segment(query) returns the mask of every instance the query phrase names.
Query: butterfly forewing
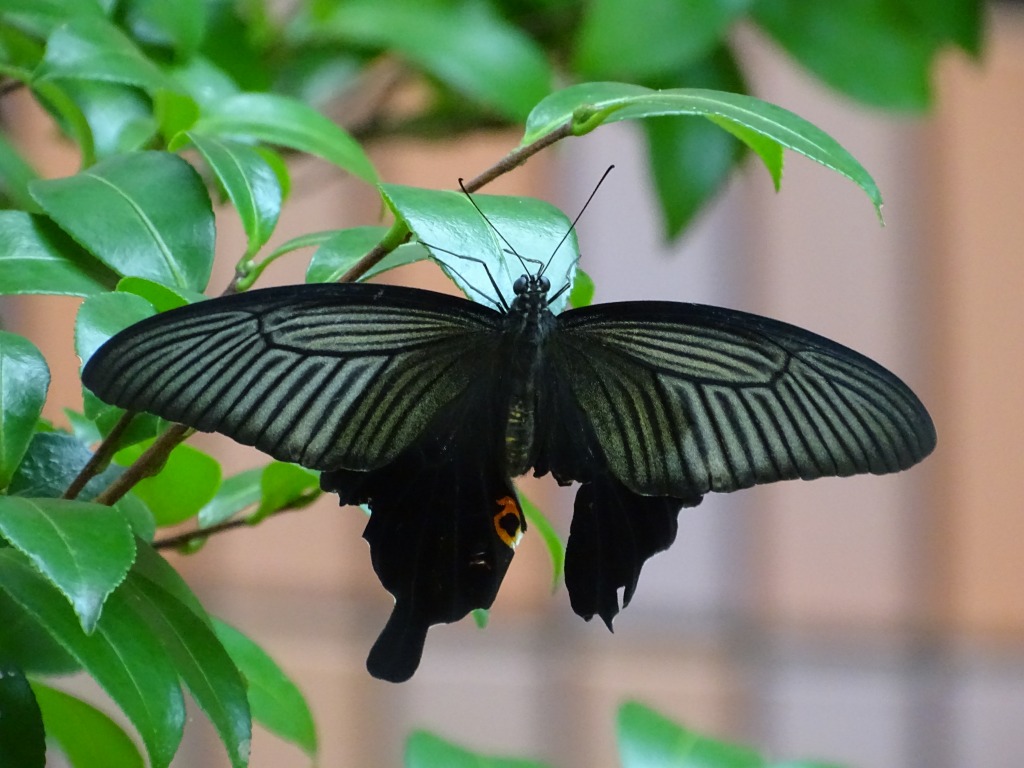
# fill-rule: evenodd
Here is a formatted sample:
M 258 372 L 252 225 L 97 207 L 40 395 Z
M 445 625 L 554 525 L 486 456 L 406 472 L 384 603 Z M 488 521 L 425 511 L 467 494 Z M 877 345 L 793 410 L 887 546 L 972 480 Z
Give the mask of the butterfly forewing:
M 685 496 L 713 491 L 724 492 L 784 479 L 892 472 L 909 467 L 927 455 L 935 445 L 934 427 L 924 407 L 906 385 L 879 365 L 852 350 L 791 325 L 736 311 L 691 304 L 637 302 L 599 305 L 560 314 L 552 348 L 559 369 L 570 380 L 573 393 L 590 420 L 613 473 L 630 488 L 642 494 Z
M 437 411 L 465 391 L 483 357 L 492 354 L 499 340 L 499 314 L 470 302 L 416 290 L 366 285 L 321 285 L 268 289 L 201 303 L 158 315 L 123 332 L 94 355 L 83 372 L 83 380 L 101 399 L 131 410 L 143 410 L 208 431 L 217 431 L 283 459 L 317 469 L 371 469 L 389 462 L 414 440 Z

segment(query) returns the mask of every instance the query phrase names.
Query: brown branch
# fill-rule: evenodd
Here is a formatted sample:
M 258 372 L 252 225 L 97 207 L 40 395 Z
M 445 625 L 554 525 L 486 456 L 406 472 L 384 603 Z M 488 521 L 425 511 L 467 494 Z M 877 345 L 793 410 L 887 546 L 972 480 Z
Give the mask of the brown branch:
M 546 134 L 532 143 L 519 147 L 511 152 L 494 165 L 487 169 L 476 177 L 465 183 L 465 187 L 468 192 L 474 192 L 501 176 L 524 164 L 530 157 L 560 140 L 573 135 L 573 121 L 570 119 L 550 133 Z
M 195 529 L 154 541 L 152 545 L 154 549 L 166 549 L 182 547 L 196 541 L 205 539 L 213 535 L 229 530 L 245 527 L 253 527 L 267 519 L 288 512 L 304 508 L 314 501 L 321 495 L 321 491 L 316 492 L 300 497 L 296 502 L 269 513 L 255 521 L 252 516 L 231 519 L 203 528 Z
M 119 441 L 134 417 L 135 413 L 127 410 L 121 417 L 64 492 L 62 499 L 75 499 L 92 478 L 99 474 L 109 463 L 118 446 Z
M 149 448 L 94 500 L 99 504 L 112 505 L 122 498 L 139 480 L 156 473 L 166 460 L 171 450 L 187 438 L 193 432 L 192 428 L 182 424 L 172 424 Z

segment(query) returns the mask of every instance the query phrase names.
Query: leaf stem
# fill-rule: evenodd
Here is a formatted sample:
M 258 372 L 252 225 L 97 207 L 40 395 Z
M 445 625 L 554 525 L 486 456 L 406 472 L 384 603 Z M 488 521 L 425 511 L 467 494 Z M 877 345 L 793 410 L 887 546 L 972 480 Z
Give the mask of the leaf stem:
M 323 493 L 318 490 L 311 495 L 301 497 L 291 504 L 258 518 L 255 514 L 244 517 L 228 520 L 203 528 L 195 529 L 154 541 L 152 545 L 154 549 L 166 549 L 177 548 L 205 539 L 222 532 L 248 526 L 253 527 L 267 519 L 288 512 L 304 508 Z

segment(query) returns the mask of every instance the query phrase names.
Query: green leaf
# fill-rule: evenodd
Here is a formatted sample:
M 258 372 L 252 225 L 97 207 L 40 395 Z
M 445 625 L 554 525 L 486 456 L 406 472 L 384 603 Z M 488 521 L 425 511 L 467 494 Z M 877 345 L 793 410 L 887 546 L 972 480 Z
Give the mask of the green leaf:
M 18 208 L 27 209 L 32 212 L 36 211 L 37 207 L 28 192 L 28 184 L 40 176 L 5 135 L 0 135 L 0 188 L 3 192 Z
M 226 521 L 249 506 L 257 505 L 261 498 L 261 479 L 264 468 L 255 468 L 238 473 L 224 479 L 213 498 L 198 511 L 198 524 L 201 529 Z
M 196 292 L 173 288 L 163 284 L 145 278 L 135 277 L 124 277 L 118 283 L 116 289 L 118 293 L 126 293 L 142 298 L 158 312 L 162 312 L 206 299 L 205 295 Z
M 381 226 L 363 226 L 339 230 L 317 233 L 320 237 L 317 242 L 307 244 L 320 246 L 313 256 L 306 273 L 306 283 L 336 282 L 387 235 L 388 228 Z M 431 253 L 419 243 L 407 243 L 399 246 L 358 279 L 362 281 L 394 268 L 429 258 Z M 290 242 L 298 243 L 298 239 Z
M 103 343 L 117 333 L 131 325 L 155 314 L 154 306 L 146 299 L 133 293 L 119 292 L 107 293 L 91 297 L 82 304 L 76 317 L 75 328 L 75 351 L 83 362 L 87 361 Z
M 95 150 L 91 127 L 82 110 L 72 97 L 70 91 L 74 81 L 37 81 L 32 84 L 32 91 L 42 106 L 53 115 L 61 130 L 79 147 L 82 168 L 90 166 L 95 162 Z
M 50 380 L 49 369 L 43 356 L 28 339 L 6 331 L 0 331 L 0 492 L 8 486 L 30 443 L 45 400 Z
M 0 212 L 0 294 L 39 294 L 88 296 L 110 290 L 118 277 L 83 249 L 45 217 L 12 210 Z
M 153 304 L 135 293 L 120 291 L 90 297 L 81 306 L 75 323 L 75 350 L 84 364 L 101 345 L 116 333 L 133 324 L 154 314 Z M 101 436 L 106 436 L 125 413 L 123 409 L 103 403 L 88 390 L 83 389 L 84 415 L 94 421 Z M 119 442 L 122 447 L 152 438 L 166 429 L 167 422 L 151 414 L 137 414 Z M 136 288 L 163 301 L 170 301 L 167 295 L 159 291 L 158 285 L 141 279 L 125 278 L 119 285 L 125 284 L 125 288 Z M 172 296 L 180 293 L 166 289 Z
M 593 0 L 589 5 L 579 31 L 573 67 L 586 78 L 638 80 L 678 70 L 695 62 L 719 44 L 731 24 L 748 9 L 753 0 L 648 0 L 639 13 L 636 3 L 629 0 Z
M 161 152 L 140 152 L 112 157 L 74 176 L 35 182 L 31 187 L 32 194 L 51 218 L 80 243 L 117 273 L 148 278 L 178 288 L 202 291 L 209 280 L 214 252 L 214 217 L 208 194 L 199 176 L 187 162 L 173 154 Z
M 705 89 L 671 89 L 658 91 L 635 85 L 620 83 L 584 83 L 559 91 L 538 104 L 528 119 L 522 145 L 529 144 L 572 120 L 575 135 L 582 135 L 607 122 L 665 116 L 698 115 L 713 119 L 717 124 L 730 123 L 733 135 L 743 139 L 753 133 L 784 147 L 800 153 L 850 179 L 866 192 L 880 214 L 882 202 L 877 185 L 861 164 L 824 131 L 785 109 L 750 96 Z M 770 159 L 764 144 L 751 143 L 751 147 L 765 159 Z
M 68 81 L 61 84 L 63 91 L 77 107 L 89 128 L 95 157 L 104 158 L 140 149 L 149 144 L 157 132 L 157 124 L 152 112 L 150 99 L 137 88 L 119 83 L 96 81 Z
M 169 68 L 169 74 L 182 91 L 186 92 L 199 108 L 197 113 L 181 130 L 191 127 L 199 113 L 205 112 L 216 107 L 222 101 L 239 93 L 240 89 L 232 78 L 203 55 L 198 55 Z M 168 139 L 174 134 L 167 133 Z
M 80 670 L 80 665 L 31 614 L 26 611 L 0 588 L 0 647 L 4 661 L 16 664 L 28 674 L 59 675 L 71 674 Z
M 0 664 L 0 765 L 22 768 L 45 768 L 46 758 L 45 731 L 39 705 L 22 671 L 4 659 Z
M 723 187 L 733 169 L 744 156 L 743 146 L 737 139 L 753 147 L 765 139 L 759 134 L 734 135 L 732 129 L 744 130 L 734 123 L 712 120 L 694 120 L 687 117 L 658 117 L 644 120 L 642 125 L 647 139 L 650 168 L 661 209 L 666 238 L 674 238 L 685 229 L 709 199 Z M 681 72 L 675 80 L 693 86 L 739 92 L 746 90 L 738 65 L 726 49 L 719 49 L 698 64 Z M 767 141 L 759 151 L 771 174 L 777 190 L 781 179 L 783 150 L 775 141 Z
M 144 768 L 144 761 L 134 742 L 123 729 L 104 713 L 78 698 L 34 680 L 31 686 L 40 707 L 47 736 L 55 742 L 67 758 L 72 768 Z
M 622 768 L 764 768 L 765 762 L 758 754 L 749 749 L 704 737 L 673 722 L 656 712 L 636 702 L 626 702 L 618 712 L 617 735 Z
M 35 73 L 35 81 L 64 79 L 115 82 L 138 87 L 152 94 L 161 89 L 174 89 L 174 84 L 135 44 L 107 19 L 93 16 L 75 16 L 54 30 L 48 41 L 43 60 Z
M 561 537 L 544 514 L 532 501 L 520 494 L 520 500 L 525 518 L 529 526 L 533 527 L 541 536 L 551 558 L 553 575 L 552 584 L 552 591 L 556 590 L 564 578 L 565 544 Z
M 212 628 L 213 622 L 196 595 L 175 568 L 152 546 L 139 542 L 137 546 L 137 553 L 133 571 L 172 596 L 191 611 L 203 622 Z
M 981 53 L 985 12 L 985 3 L 981 0 L 903 0 L 914 12 L 918 20 L 942 40 L 951 40 L 967 52 L 976 57 Z
M 595 285 L 592 279 L 587 272 L 582 269 L 577 268 L 572 289 L 569 294 L 569 305 L 577 309 L 592 304 L 595 292 Z
M 242 93 L 225 99 L 205 113 L 195 124 L 189 134 L 194 141 L 196 136 L 217 138 L 234 137 L 264 142 L 319 156 L 369 183 L 377 183 L 377 173 L 361 146 L 344 130 L 309 106 L 288 97 L 266 93 Z M 184 139 L 170 143 L 170 148 L 176 149 Z
M 12 479 L 7 491 L 9 495 L 30 498 L 59 498 L 92 456 L 88 448 L 73 436 L 60 433 L 37 433 L 33 437 L 22 461 Z M 111 466 L 89 481 L 78 498 L 84 500 L 91 500 L 122 473 L 122 469 Z
M 121 512 L 110 507 L 85 502 L 43 498 L 33 499 L 0 496 L 0 534 L 26 557 L 69 600 L 86 634 L 94 630 L 107 597 L 123 580 L 135 557 L 135 542 L 127 522 Z
M 385 4 L 371 0 L 351 0 L 336 5 L 329 16 L 316 22 L 314 33 L 331 35 L 351 43 L 373 46 L 396 53 L 455 90 L 515 121 L 521 121 L 538 101 L 551 91 L 552 73 L 542 50 L 522 31 L 502 19 L 488 3 L 471 0 L 448 3 L 425 3 L 418 0 L 393 0 Z
M 206 4 L 201 0 L 177 0 L 170 2 L 163 0 L 130 0 L 124 12 L 125 22 L 135 38 L 149 45 L 171 48 L 182 58 L 187 58 L 194 54 L 203 39 L 206 11 Z
M 143 501 L 130 491 L 113 505 L 125 518 L 134 536 L 146 542 L 151 542 L 155 535 L 156 523 L 152 513 Z
M 220 484 L 221 472 L 219 463 L 209 455 L 188 445 L 180 444 L 172 450 L 158 475 L 145 478 L 133 487 L 133 491 L 150 509 L 159 527 L 177 524 L 197 514 L 199 510 L 213 498 Z M 113 459 L 117 462 L 126 466 L 140 457 L 151 441 L 133 445 L 118 452 Z
M 7 22 L 31 32 L 41 37 L 47 35 L 57 26 L 63 23 L 71 16 L 76 15 L 93 16 L 97 18 L 104 18 L 104 8 L 95 0 L 4 0 L 0 6 Z
M 923 110 L 931 103 L 930 71 L 937 48 L 936 38 L 922 33 L 920 24 L 902 2 L 891 0 L 831 0 L 821 3 L 808 3 L 801 0 L 757 0 L 751 14 L 758 24 L 801 64 L 834 88 L 869 105 L 888 109 Z
M 561 211 L 545 202 L 531 198 L 482 195 L 474 195 L 473 199 L 486 216 L 486 221 L 464 194 L 396 185 L 380 185 L 386 203 L 432 253 L 434 258 L 469 298 L 498 307 L 502 305 L 495 299 L 495 283 L 508 307 L 514 299 L 513 283 L 525 271 L 535 271 L 550 261 L 545 271 L 556 291 L 571 282 L 579 255 L 575 232 L 570 230 L 570 222 Z M 508 255 L 506 241 L 527 262 L 525 267 L 515 256 Z M 567 297 L 564 293 L 551 309 L 556 312 L 564 306 Z
M 265 466 L 261 478 L 261 498 L 259 507 L 250 519 L 252 523 L 258 522 L 280 510 L 292 507 L 302 507 L 311 503 L 320 495 L 319 480 L 319 473 L 306 469 L 295 464 L 276 461 Z
M 254 719 L 270 731 L 286 741 L 295 744 L 312 757 L 316 757 L 318 746 L 317 733 L 311 712 L 301 692 L 266 652 L 238 630 L 215 618 L 214 627 L 216 634 L 247 682 L 249 702 Z
M 167 768 L 180 742 L 185 716 L 184 704 L 176 672 L 160 642 L 137 617 L 134 609 L 119 588 L 110 596 L 95 631 L 88 635 L 83 632 L 72 609 L 58 591 L 33 570 L 21 554 L 9 548 L 0 550 L 0 587 L 49 631 L 101 686 L 124 712 L 139 732 L 154 768 Z
M 131 572 L 123 587 L 127 599 L 131 601 L 137 613 L 161 640 L 195 701 L 214 725 L 225 746 L 233 768 L 245 768 L 248 762 L 251 740 L 251 720 L 244 681 L 232 660 L 208 624 L 174 596 L 138 572 Z
M 529 760 L 483 756 L 458 746 L 426 731 L 414 731 L 407 740 L 404 762 L 405 768 L 437 768 L 441 765 L 445 768 L 550 768 L 547 764 Z
M 247 236 L 248 244 L 245 255 L 250 258 L 266 243 L 276 227 L 282 204 L 282 192 L 276 173 L 255 149 L 234 140 L 205 137 L 194 132 L 188 132 L 188 136 L 214 173 L 238 212 Z

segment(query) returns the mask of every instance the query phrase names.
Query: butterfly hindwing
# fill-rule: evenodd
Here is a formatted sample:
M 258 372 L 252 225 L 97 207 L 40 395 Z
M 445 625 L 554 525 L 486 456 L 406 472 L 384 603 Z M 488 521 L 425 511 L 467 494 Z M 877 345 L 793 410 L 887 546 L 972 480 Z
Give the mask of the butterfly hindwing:
M 341 504 L 368 503 L 372 512 L 363 535 L 370 546 L 372 564 L 383 586 L 395 597 L 393 612 L 370 653 L 366 666 L 375 677 L 394 682 L 406 681 L 417 668 L 428 628 L 433 624 L 457 621 L 474 609 L 491 607 L 526 525 L 515 490 L 501 466 L 499 429 L 502 414 L 496 410 L 484 381 L 479 381 L 471 390 L 439 412 L 420 438 L 387 466 L 367 472 L 338 470 L 321 474 L 322 488 L 339 493 Z
M 474 364 L 498 343 L 499 314 L 474 303 L 442 295 L 392 286 L 338 284 L 263 289 L 165 312 L 129 328 L 102 347 L 84 367 L 83 382 L 103 400 L 131 410 L 144 410 L 203 430 L 220 432 L 282 460 L 293 461 L 313 469 L 370 469 L 388 463 L 416 438 L 437 411 L 458 396 L 477 375 Z
M 564 371 L 582 411 L 586 413 L 613 474 L 632 490 L 645 495 L 688 497 L 712 491 L 726 492 L 779 480 L 892 472 L 911 466 L 933 450 L 935 430 L 921 402 L 897 377 L 867 358 L 823 337 L 781 322 L 728 309 L 666 302 L 627 302 L 568 311 L 558 316 L 558 331 L 550 346 L 556 365 Z

